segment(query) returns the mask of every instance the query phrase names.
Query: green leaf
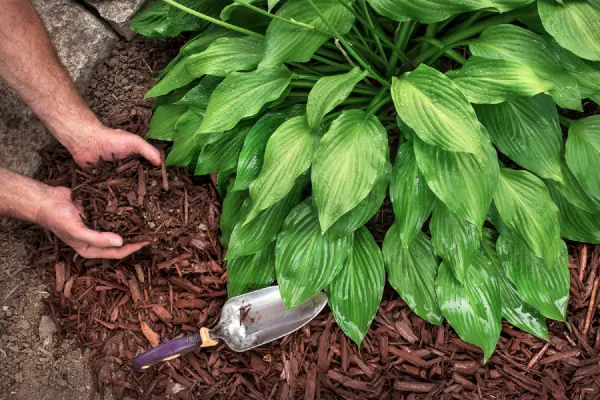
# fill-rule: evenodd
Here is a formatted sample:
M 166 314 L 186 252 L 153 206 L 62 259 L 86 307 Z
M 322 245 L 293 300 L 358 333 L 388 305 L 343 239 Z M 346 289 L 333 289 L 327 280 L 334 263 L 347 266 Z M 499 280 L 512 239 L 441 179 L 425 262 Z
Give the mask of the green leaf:
M 301 304 L 308 300 L 326 287 L 340 271 L 350 251 L 352 235 L 335 239 L 321 233 L 316 209 L 311 198 L 308 198 L 290 212 L 285 221 L 281 232 L 278 236 L 276 251 L 276 261 L 277 279 L 283 301 L 287 309 Z
M 230 19 L 234 11 L 239 8 L 243 8 L 245 7 L 240 4 L 235 2 L 223 8 L 223 9 L 220 14 L 220 18 L 222 21 L 226 21 Z M 246 3 L 251 4 L 255 3 L 259 0 L 245 0 Z
M 261 68 L 278 66 L 285 62 L 306 62 L 310 60 L 317 49 L 330 38 L 333 37 L 333 33 L 325 34 L 320 32 L 329 32 L 328 28 L 309 2 L 304 0 L 289 0 L 283 4 L 276 14 L 281 18 L 289 19 L 315 27 L 316 31 L 275 19 L 271 22 L 267 30 L 265 55 L 260 65 Z M 351 28 L 354 22 L 354 16 L 337 0 L 314 0 L 315 4 L 323 15 L 337 31 L 341 35 L 346 34 Z
M 502 234 L 497 243 L 497 252 L 510 280 L 514 283 L 521 298 L 536 308 L 546 317 L 557 320 L 565 321 L 569 294 L 570 276 L 568 265 L 568 251 L 564 242 L 559 242 L 559 257 L 551 264 L 546 264 L 532 253 L 524 242 L 513 235 Z
M 248 191 L 228 191 L 223 200 L 221 216 L 220 217 L 221 242 L 224 247 L 228 247 L 231 235 L 236 225 L 244 217 L 244 212 L 243 205 L 249 197 Z
M 271 242 L 266 248 L 259 252 L 252 255 L 232 259 L 227 262 L 228 281 L 227 285 L 228 297 L 233 297 L 270 286 L 275 281 L 275 242 Z
M 146 139 L 152 139 L 172 141 L 176 123 L 183 114 L 187 112 L 188 108 L 187 106 L 174 105 L 170 104 L 166 104 L 157 107 L 153 114 L 150 124 L 150 129 L 146 135 Z
M 530 170 L 541 177 L 562 182 L 562 176 L 560 164 L 562 147 L 562 135 L 558 119 L 558 115 L 555 105 L 549 97 L 544 95 L 540 95 L 533 97 L 512 99 L 500 104 L 488 105 L 477 105 L 475 109 L 480 120 L 489 133 L 492 141 L 502 153 L 509 157 L 521 166 Z
M 268 0 L 268 10 L 270 13 L 272 9 L 278 4 L 280 0 Z
M 498 341 L 501 329 L 502 312 L 501 299 L 496 275 L 490 261 L 478 251 L 474 256 L 467 272 L 470 278 L 463 285 L 455 278 L 450 266 L 444 262 L 440 265 L 436 281 L 436 291 L 442 313 L 460 337 L 467 342 L 474 344 L 482 348 L 484 353 L 484 362 L 486 362 L 492 354 Z
M 600 70 L 589 65 L 574 54 L 560 46 L 556 41 L 550 38 L 546 38 L 546 40 L 549 44 L 561 66 L 573 77 L 577 80 L 581 90 L 581 97 L 586 98 L 592 96 L 596 93 L 600 93 Z
M 229 170 L 220 171 L 217 175 L 217 190 L 220 196 L 224 198 L 231 189 L 233 185 L 235 178 L 237 170 L 233 168 Z
M 566 149 L 565 158 L 568 166 L 587 193 L 600 201 L 600 116 L 592 116 L 571 122 L 566 143 Z
M 250 193 L 254 203 L 252 209 L 247 217 L 246 222 L 251 221 L 263 210 L 274 204 L 286 195 L 292 188 L 297 177 L 309 168 L 313 158 L 313 154 L 319 139 L 318 135 L 314 134 L 308 126 L 305 115 L 290 118 L 284 123 L 270 136 L 266 147 L 263 166 L 258 177 L 250 185 Z
M 592 214 L 600 212 L 600 201 L 588 195 L 577 179 L 564 162 L 562 164 L 563 183 L 558 183 L 551 181 L 546 181 L 547 186 L 551 187 L 561 193 L 562 196 L 566 198 L 568 202 L 581 209 Z
M 344 101 L 350 94 L 357 83 L 364 79 L 367 73 L 355 66 L 349 73 L 323 77 L 318 80 L 314 85 L 309 94 L 306 108 L 308 124 L 312 128 L 318 127 L 323 117 Z
M 442 21 L 456 15 L 467 12 L 487 8 L 492 8 L 499 12 L 503 12 L 518 8 L 524 7 L 532 3 L 534 0 L 454 0 L 450 1 L 446 0 L 368 0 L 370 4 L 377 13 L 397 21 L 407 21 L 410 19 L 414 19 L 424 24 L 428 24 Z
M 212 143 L 205 144 L 202 148 L 195 171 L 195 175 L 201 175 L 228 170 L 236 167 L 240 151 L 249 128 L 247 127 L 243 127 L 233 129 L 220 135 L 219 139 Z
M 343 331 L 347 335 L 358 345 L 362 342 L 376 314 L 383 295 L 385 280 L 385 268 L 382 254 L 373 237 L 366 227 L 362 227 L 355 232 L 353 236 L 352 248 L 341 271 L 333 280 L 326 290 L 329 297 L 329 305 L 337 323 Z
M 497 59 L 510 60 L 522 63 L 532 68 L 539 77 L 553 84 L 554 88 L 548 92 L 560 107 L 582 111 L 580 90 L 576 79 L 570 75 L 558 62 L 553 51 L 546 40 L 540 36 L 526 29 L 513 25 L 496 25 L 484 31 L 476 42 L 469 47 L 473 55 L 491 59 Z
M 600 212 L 590 213 L 572 204 L 553 187 L 549 187 L 550 193 L 554 202 L 557 206 L 559 211 L 559 219 L 561 236 L 567 239 L 575 241 L 600 244 Z
M 529 97 L 552 89 L 554 85 L 538 76 L 532 68 L 522 63 L 510 60 L 490 59 L 475 56 L 468 59 L 467 63 L 459 70 L 451 71 L 447 74 L 460 89 L 471 103 L 484 104 L 495 104 L 518 97 Z
M 300 202 L 302 196 L 302 192 L 307 183 L 307 178 L 301 175 L 297 180 L 292 190 L 282 199 L 270 207 L 260 213 L 257 218 L 245 223 L 245 217 L 252 206 L 252 201 L 249 197 L 243 204 L 242 217 L 236 225 L 231 235 L 228 251 L 226 257 L 227 260 L 237 257 L 253 254 L 262 250 L 271 242 L 276 239 L 277 235 L 280 231 L 285 219 L 290 211 Z
M 376 181 L 371 191 L 364 200 L 361 201 L 357 206 L 341 217 L 328 229 L 327 234 L 333 238 L 337 238 L 349 235 L 369 221 L 381 207 L 384 201 L 392 172 L 392 168 L 391 163 L 386 162 L 383 173 Z
M 262 58 L 264 51 L 264 40 L 251 36 L 245 36 L 241 37 L 226 37 L 217 39 L 205 50 L 198 54 L 191 55 L 185 62 L 185 67 L 188 73 L 194 77 L 200 77 L 204 75 L 210 75 L 222 77 L 226 77 L 232 72 L 253 70 L 258 64 Z
M 600 3 L 589 1 L 572 1 L 558 2 L 551 0 L 538 0 L 538 11 L 543 25 L 546 31 L 552 35 L 561 46 L 571 51 L 580 57 L 590 60 L 600 61 Z
M 130 27 L 133 31 L 149 38 L 158 39 L 162 39 L 166 37 L 170 20 L 167 18 L 169 9 L 172 7 L 160 0 L 154 0 L 146 8 L 135 15 L 130 22 Z
M 176 89 L 185 86 L 195 80 L 195 77 L 187 72 L 185 65 L 189 57 L 185 57 L 172 67 L 172 69 L 149 91 L 145 94 L 144 99 L 161 96 L 171 92 Z
M 503 222 L 510 232 L 517 235 L 522 239 L 535 255 L 545 260 L 546 264 L 554 264 L 560 253 L 560 228 L 558 220 L 558 210 L 552 200 L 546 186 L 539 178 L 524 170 L 519 171 L 506 168 L 501 168 L 500 177 L 497 189 L 494 195 L 494 203 Z
M 416 137 L 414 141 L 414 148 L 417 164 L 429 187 L 438 198 L 445 203 L 448 208 L 462 218 L 472 223 L 480 230 L 486 217 L 498 181 L 499 169 L 497 157 L 495 150 L 486 137 L 482 136 L 482 144 L 483 156 L 480 160 L 474 154 L 444 151 L 438 147 L 429 145 Z
M 199 129 L 200 133 L 223 132 L 232 128 L 242 119 L 256 115 L 267 102 L 277 100 L 287 87 L 291 79 L 292 74 L 286 67 L 278 68 L 265 68 L 261 70 L 250 72 L 234 72 L 227 76 L 215 90 L 210 99 L 203 122 Z
M 444 203 L 437 201 L 429 225 L 433 246 L 436 252 L 452 269 L 456 279 L 463 283 L 467 280 L 467 269 L 474 254 L 479 250 L 481 235 L 477 227 L 471 223 L 459 217 L 449 209 Z
M 482 252 L 491 261 L 491 265 L 495 271 L 498 278 L 498 283 L 500 295 L 502 302 L 502 315 L 511 324 L 544 340 L 548 341 L 548 333 L 546 319 L 537 309 L 524 301 L 519 295 L 515 286 L 508 278 L 502 266 L 496 250 L 497 233 L 484 227 L 482 243 Z
M 408 246 L 416 235 L 420 232 L 423 225 L 433 210 L 435 196 L 428 187 L 427 183 L 419 171 L 416 160 L 413 147 L 413 142 L 402 143 L 398 150 L 392 174 L 392 178 L 390 188 L 390 197 L 396 219 L 395 223 L 400 236 L 398 237 L 403 245 Z
M 220 83 L 222 79 L 218 77 L 211 76 L 203 77 L 196 86 L 190 90 L 180 99 L 173 104 L 183 105 L 187 105 L 191 107 L 195 107 L 197 109 L 203 109 L 205 110 L 208 105 L 209 100 L 212 93 Z
M 439 146 L 442 150 L 477 154 L 481 153 L 480 142 L 480 130 L 476 115 L 472 107 L 457 85 L 449 78 L 440 72 L 423 64 L 416 69 L 404 75 L 401 79 L 393 78 L 391 93 L 396 110 L 401 119 L 414 130 L 421 140 L 431 145 Z
M 443 322 L 443 317 L 440 309 L 435 291 L 435 282 L 439 263 L 429 239 L 425 234 L 419 232 L 409 244 L 405 245 L 400 238 L 399 226 L 395 223 L 387 232 L 383 245 L 383 253 L 389 282 L 411 309 L 422 318 L 431 323 L 438 325 Z
M 322 231 L 326 232 L 339 218 L 357 206 L 371 191 L 377 179 L 381 176 L 386 162 L 389 158 L 389 150 L 386 130 L 376 117 L 367 115 L 364 111 L 356 109 L 343 112 L 331 125 L 330 129 L 322 138 L 315 153 L 311 174 L 314 197 L 316 202 Z
M 264 156 L 268 140 L 275 131 L 280 126 L 287 120 L 293 117 L 299 116 L 304 113 L 304 105 L 299 105 L 285 110 L 268 113 L 256 122 L 246 137 L 239 159 L 238 166 L 238 173 L 233 190 L 243 190 L 248 189 L 251 183 L 258 177 L 263 165 Z
M 173 135 L 174 144 L 168 155 L 166 162 L 167 166 L 188 166 L 201 150 L 202 143 L 199 139 L 199 135 L 196 135 L 196 130 L 203 118 L 203 113 L 199 113 L 189 108 L 177 121 L 174 128 L 175 132 Z

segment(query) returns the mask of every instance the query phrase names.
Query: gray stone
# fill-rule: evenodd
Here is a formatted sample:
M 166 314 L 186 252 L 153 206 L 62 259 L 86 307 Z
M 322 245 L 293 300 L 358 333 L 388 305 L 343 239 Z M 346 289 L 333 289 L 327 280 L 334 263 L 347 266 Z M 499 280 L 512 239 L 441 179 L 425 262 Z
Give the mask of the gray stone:
M 39 335 L 42 340 L 53 337 L 51 336 L 56 332 L 56 327 L 54 323 L 50 317 L 45 315 L 41 317 L 41 318 L 39 326 Z
M 129 22 L 142 7 L 146 2 L 146 0 L 85 0 L 89 5 L 96 9 L 99 15 L 110 24 L 115 30 L 118 33 L 129 40 L 132 39 L 135 34 L 129 27 Z
M 81 91 L 86 87 L 96 66 L 107 58 L 118 37 L 106 24 L 73 0 L 33 0 L 32 2 L 42 18 L 61 61 Z M 4 82 L 0 82 L 0 166 L 24 174 L 33 175 L 41 161 L 37 151 L 53 140 L 41 123 L 28 108 Z

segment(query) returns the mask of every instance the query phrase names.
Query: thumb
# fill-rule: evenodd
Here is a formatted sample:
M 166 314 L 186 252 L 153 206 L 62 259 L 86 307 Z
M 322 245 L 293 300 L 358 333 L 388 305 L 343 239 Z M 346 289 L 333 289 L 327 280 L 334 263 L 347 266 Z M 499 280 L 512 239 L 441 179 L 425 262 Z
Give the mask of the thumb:
M 109 232 L 98 232 L 88 228 L 82 224 L 71 230 L 70 234 L 74 239 L 85 243 L 91 246 L 104 248 L 111 247 L 119 247 L 123 246 L 123 238 L 117 234 Z

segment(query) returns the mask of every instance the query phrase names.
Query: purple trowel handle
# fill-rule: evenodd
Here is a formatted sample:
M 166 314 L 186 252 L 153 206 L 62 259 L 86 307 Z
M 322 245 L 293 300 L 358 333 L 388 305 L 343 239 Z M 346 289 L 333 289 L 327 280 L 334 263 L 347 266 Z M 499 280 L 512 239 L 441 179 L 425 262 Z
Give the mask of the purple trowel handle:
M 132 368 L 137 372 L 141 372 L 145 369 L 154 364 L 176 358 L 182 355 L 198 348 L 202 343 L 200 333 L 195 334 L 175 339 L 174 339 L 159 345 L 156 347 L 139 355 L 132 360 Z

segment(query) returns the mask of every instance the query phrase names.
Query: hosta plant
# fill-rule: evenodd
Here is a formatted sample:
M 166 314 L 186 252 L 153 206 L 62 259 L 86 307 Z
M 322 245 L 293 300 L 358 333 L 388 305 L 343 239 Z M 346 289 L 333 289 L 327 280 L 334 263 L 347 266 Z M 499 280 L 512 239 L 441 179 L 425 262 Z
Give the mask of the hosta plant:
M 600 243 L 600 116 L 574 118 L 584 102 L 600 101 L 600 2 L 596 0 L 366 0 L 188 0 L 180 2 L 155 1 L 133 21 L 133 28 L 146 36 L 162 38 L 196 30 L 147 95 L 156 99 L 149 137 L 173 142 L 166 164 L 187 167 L 196 175 L 218 173 L 218 187 L 224 198 L 221 219 L 222 241 L 227 248 L 229 294 L 233 296 L 277 282 L 287 308 L 298 305 L 324 289 L 338 325 L 358 345 L 363 340 L 376 313 L 387 280 L 416 314 L 435 325 L 447 320 L 463 339 L 481 347 L 487 360 L 499 338 L 502 320 L 547 340 L 546 318 L 565 321 L 570 286 L 566 240 Z M 389 192 L 395 220 L 380 247 L 364 224 L 379 211 Z

